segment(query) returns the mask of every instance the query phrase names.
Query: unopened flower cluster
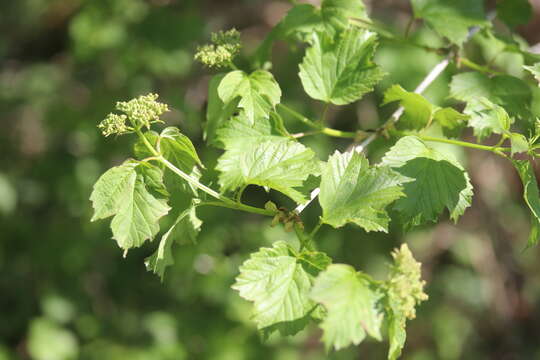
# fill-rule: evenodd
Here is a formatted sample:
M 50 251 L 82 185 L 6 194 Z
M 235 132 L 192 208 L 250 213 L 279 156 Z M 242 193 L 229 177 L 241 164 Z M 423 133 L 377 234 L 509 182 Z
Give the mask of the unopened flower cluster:
M 228 66 L 241 49 L 240 34 L 235 28 L 227 31 L 220 31 L 211 35 L 211 43 L 198 48 L 195 57 L 196 60 L 209 67 L 218 68 Z
M 156 101 L 159 95 L 150 93 L 150 94 L 139 97 L 126 102 L 117 102 L 116 109 L 124 113 L 120 115 L 112 113 L 109 114 L 98 126 L 104 136 L 116 135 L 120 135 L 132 132 L 136 129 L 143 127 L 150 128 L 151 123 L 161 122 L 160 117 L 163 113 L 169 110 L 167 105 Z M 129 119 L 131 126 L 126 123 Z
M 390 279 L 388 281 L 388 287 L 396 302 L 399 309 L 408 319 L 414 319 L 416 316 L 415 308 L 417 304 L 428 299 L 428 296 L 424 292 L 425 281 L 421 280 L 421 264 L 415 260 L 407 245 L 403 244 L 400 249 L 394 250 L 392 254 L 394 261 L 391 267 Z

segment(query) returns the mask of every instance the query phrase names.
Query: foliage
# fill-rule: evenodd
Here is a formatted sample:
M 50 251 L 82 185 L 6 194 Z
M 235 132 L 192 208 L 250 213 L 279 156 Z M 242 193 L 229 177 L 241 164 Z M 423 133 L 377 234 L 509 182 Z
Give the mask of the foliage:
M 106 135 L 136 132 L 149 157 L 130 160 L 109 170 L 97 182 L 91 195 L 95 220 L 115 215 L 110 225 L 115 239 L 124 250 L 140 246 L 159 232 L 159 219 L 169 212 L 175 190 L 163 183 L 164 170 L 179 176 L 176 180 L 192 187 L 194 192 L 182 194 L 190 203 L 165 234 L 155 254 L 147 260 L 148 268 L 163 277 L 166 267 L 173 263 L 170 252 L 172 232 L 187 233 L 193 239 L 201 225 L 194 210 L 201 206 L 218 206 L 274 217 L 289 230 L 294 228 L 299 240 L 299 248 L 280 241 L 255 253 L 242 265 L 234 287 L 245 300 L 253 302 L 253 319 L 266 335 L 277 329 L 284 335 L 297 333 L 311 320 L 320 323 L 327 348 L 339 349 L 362 342 L 366 336 L 382 341 L 383 322 L 387 323 L 390 344 L 389 359 L 398 358 L 405 341 L 405 320 L 415 318 L 416 306 L 427 298 L 420 272 L 420 267 L 405 244 L 393 253 L 394 262 L 387 282 L 379 282 L 349 265 L 333 263 L 326 254 L 315 250 L 316 234 L 321 225 L 328 224 L 336 228 L 352 222 L 367 231 L 388 231 L 390 217 L 387 211 L 390 206 L 405 229 L 439 220 L 446 209 L 455 222 L 471 204 L 474 190 L 468 174 L 456 159 L 429 146 L 426 142 L 442 142 L 491 151 L 505 158 L 523 151 L 536 158 L 534 143 L 539 134 L 520 134 L 510 130 L 516 117 L 525 120 L 529 114 L 530 91 L 525 83 L 508 75 L 489 76 L 481 72 L 469 72 L 455 75 L 450 86 L 451 97 L 468 103 L 464 115 L 452 108 L 439 108 L 417 93 L 410 93 L 397 84 L 386 90 L 383 105 L 398 101 L 404 110 L 395 117 L 397 128 L 389 121 L 375 132 L 391 131 L 397 141 L 384 156 L 380 164 L 370 165 L 365 157 L 353 149 L 344 153 L 336 152 L 321 164 L 314 152 L 290 135 L 277 111 L 282 92 L 273 75 L 262 68 L 249 73 L 237 69 L 232 60 L 240 47 L 238 34 L 233 30 L 212 35 L 213 44 L 200 49 L 194 58 L 209 66 L 230 67 L 232 71 L 217 77 L 209 92 L 212 104 L 209 108 L 209 132 L 225 150 L 215 167 L 219 173 L 220 193 L 202 183 L 192 172 L 200 161 L 192 143 L 177 128 L 168 128 L 152 142 L 153 133 L 143 133 L 168 108 L 152 94 L 116 104 L 127 116 L 109 115 L 100 126 Z M 322 26 L 312 24 L 313 18 L 302 13 L 319 14 L 319 10 L 299 5 L 291 10 L 282 23 L 286 33 L 309 44 L 299 68 L 299 76 L 305 92 L 311 97 L 327 104 L 345 105 L 360 99 L 384 77 L 384 71 L 373 60 L 377 44 L 377 35 L 353 20 L 365 18 L 364 7 L 345 2 L 324 0 L 320 9 Z M 488 26 L 481 1 L 412 1 L 414 14 L 459 47 L 464 43 L 472 26 Z M 319 224 L 312 232 L 306 233 L 298 211 L 282 210 L 272 204 L 259 208 L 242 203 L 242 193 L 249 184 L 282 192 L 301 206 L 307 199 L 302 192 L 320 186 L 319 200 L 322 211 Z M 446 133 L 457 138 L 466 121 L 480 141 L 491 135 L 500 135 L 499 146 L 508 138 L 512 147 L 490 146 L 425 136 L 424 131 L 437 123 Z M 535 217 L 532 234 L 537 234 L 538 188 L 531 184 L 533 176 L 527 161 L 514 160 L 525 186 L 525 198 Z M 306 122 L 317 128 L 317 123 L 300 116 Z M 307 36 L 305 29 L 311 26 L 311 35 Z M 358 141 L 362 133 L 351 135 Z M 527 67 L 534 75 L 537 69 Z
M 0 53 L 7 58 L 0 71 L 0 107 L 7 118 L 0 145 L 9 158 L 0 172 L 0 221 L 6 241 L 0 243 L 0 312 L 0 359 L 30 358 L 41 359 L 250 359 L 321 359 L 390 358 L 441 359 L 514 357 L 535 359 L 539 353 L 534 335 L 538 322 L 532 310 L 538 306 L 536 246 L 540 232 L 539 199 L 534 166 L 539 137 L 539 56 L 528 52 L 528 44 L 518 34 L 534 38 L 524 25 L 532 18 L 529 1 L 411 1 L 411 7 L 391 3 L 333 0 L 289 5 L 282 1 L 238 1 L 232 2 L 90 1 L 24 1 L 2 4 L 1 18 L 6 30 L 0 40 Z M 411 91 L 430 73 L 429 88 Z M 211 33 L 216 27 L 241 29 Z M 451 63 L 441 74 L 430 72 Z M 126 259 L 119 262 L 118 246 Z

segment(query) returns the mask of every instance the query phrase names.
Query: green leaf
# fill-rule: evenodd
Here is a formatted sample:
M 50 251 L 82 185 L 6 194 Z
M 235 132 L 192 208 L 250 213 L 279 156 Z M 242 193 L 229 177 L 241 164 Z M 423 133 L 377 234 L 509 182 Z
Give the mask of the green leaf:
M 455 138 L 459 137 L 463 129 L 466 127 L 469 116 L 461 113 L 452 108 L 443 108 L 436 111 L 434 115 L 434 121 L 440 125 L 444 135 L 449 138 Z
M 507 75 L 500 75 L 489 77 L 483 74 L 476 72 L 467 72 L 453 76 L 450 86 L 450 96 L 458 100 L 466 102 L 482 98 L 486 98 L 492 102 L 503 107 L 511 116 L 528 117 L 530 113 L 530 106 L 532 99 L 531 91 L 528 85 L 523 81 L 517 78 Z
M 329 258 L 319 253 L 306 253 L 298 254 L 284 241 L 275 242 L 272 248 L 262 248 L 243 263 L 235 283 L 232 288 L 239 291 L 241 297 L 254 303 L 254 317 L 259 329 L 262 329 L 280 324 L 293 322 L 304 319 L 317 305 L 308 297 L 316 274 L 326 268 L 330 262 Z M 299 323 L 288 324 L 293 327 Z M 309 261 L 310 269 L 306 266 Z M 313 268 L 317 269 L 315 274 Z
M 529 1 L 530 0 L 500 0 L 497 4 L 497 16 L 510 27 L 514 27 L 527 24 L 532 19 L 533 13 L 533 9 Z
M 158 151 L 168 160 L 180 169 L 184 169 L 190 171 L 197 164 L 202 165 L 195 148 L 190 139 L 179 131 L 179 129 L 175 127 L 167 127 L 161 132 L 158 144 Z
M 212 77 L 209 83 L 207 112 L 206 115 L 206 122 L 204 132 L 204 138 L 207 143 L 219 147 L 221 145 L 217 139 L 217 132 L 233 115 L 238 106 L 238 98 L 226 104 L 221 100 L 218 94 L 218 87 L 225 76 L 225 74 L 219 74 Z
M 220 98 L 224 103 L 228 103 L 232 101 L 236 98 L 240 98 L 238 106 L 244 110 L 252 125 L 255 121 L 255 118 L 268 118 L 270 113 L 276 105 L 280 102 L 281 94 L 281 90 L 271 73 L 263 70 L 258 70 L 248 75 L 245 72 L 237 70 L 229 73 L 224 77 L 218 87 L 218 93 Z
M 510 133 L 511 149 L 511 154 L 513 155 L 517 153 L 521 153 L 526 152 L 529 150 L 529 143 L 527 139 L 524 135 L 517 133 Z
M 220 171 L 219 182 L 223 191 L 234 190 L 248 184 L 257 185 L 270 188 L 281 192 L 288 196 L 298 203 L 304 202 L 305 196 L 296 188 L 301 187 L 309 175 L 317 175 L 320 171 L 319 163 L 312 150 L 297 142 L 284 137 L 275 135 L 276 131 L 272 123 L 264 119 L 257 119 L 254 126 L 249 125 L 249 121 L 245 115 L 241 114 L 229 122 L 226 127 L 218 132 L 218 137 L 225 145 L 226 151 L 219 159 L 216 169 Z
M 422 19 L 439 34 L 449 39 L 454 44 L 461 45 L 467 39 L 469 28 L 476 26 L 484 27 L 489 24 L 485 19 L 483 0 L 411 0 L 415 17 Z
M 463 214 L 466 208 L 470 206 L 473 193 L 471 184 L 468 175 L 459 163 L 448 154 L 444 154 L 430 148 L 419 139 L 413 136 L 408 136 L 401 139 L 388 151 L 381 163 L 389 166 L 402 175 L 415 180 L 404 184 L 404 192 L 407 196 L 396 201 L 394 209 L 398 211 L 402 219 L 407 227 L 418 225 L 428 222 L 434 222 L 441 215 L 445 208 L 450 212 L 450 216 L 455 222 Z
M 509 133 L 510 126 L 513 122 L 513 119 L 509 117 L 508 113 L 500 106 L 494 104 L 485 98 L 479 98 L 478 100 L 474 99 L 468 102 L 467 106 L 464 112 L 470 116 L 469 122 L 469 126 L 474 129 L 474 134 L 480 141 L 494 133 L 500 135 Z
M 181 213 L 177 218 L 174 223 L 162 237 L 158 248 L 152 255 L 145 259 L 145 263 L 147 270 L 152 272 L 160 276 L 161 281 L 163 281 L 166 268 L 174 263 L 174 259 L 172 255 L 171 249 L 174 242 L 182 243 L 189 242 L 194 243 L 201 228 L 202 222 L 196 215 L 196 207 L 192 205 Z
M 157 198 L 147 190 L 144 175 L 136 170 L 139 163 L 132 161 L 128 161 L 120 166 L 110 169 L 101 176 L 96 183 L 90 198 L 94 209 L 94 214 L 92 221 L 109 217 L 114 215 L 111 224 L 113 237 L 121 248 L 126 249 L 141 246 L 145 241 L 154 237 L 159 230 L 158 220 L 168 213 L 170 209 L 165 200 Z
M 538 187 L 538 185 L 532 164 L 526 160 L 513 160 L 513 164 L 517 170 L 523 185 L 523 196 L 526 203 L 531 211 L 533 217 L 531 233 L 529 237 L 528 247 L 534 246 L 538 244 L 538 231 L 540 219 L 540 193 Z
M 397 126 L 403 129 L 419 130 L 427 126 L 432 120 L 434 110 L 435 110 L 433 105 L 421 95 L 404 90 L 400 85 L 394 85 L 386 91 L 384 97 L 383 105 L 393 102 L 399 101 L 400 105 L 404 108 L 404 111 Z
M 540 63 L 536 63 L 535 65 L 531 66 L 524 66 L 524 68 L 530 72 L 535 78 L 539 83 L 539 87 L 540 85 Z
M 133 146 L 133 150 L 134 154 L 137 159 L 142 160 L 145 158 L 154 156 L 147 147 L 145 143 L 138 137 Z M 143 133 L 143 135 L 154 148 L 156 148 L 159 137 L 159 134 L 156 132 L 151 130 Z
M 381 340 L 380 328 L 382 323 L 383 315 L 379 312 L 377 304 L 381 296 L 373 288 L 371 281 L 366 275 L 356 272 L 354 268 L 348 265 L 340 264 L 331 265 L 316 278 L 311 294 L 311 298 L 325 306 L 327 313 L 320 326 L 324 330 L 323 340 L 327 348 L 333 347 L 338 350 L 352 344 L 358 345 L 368 334 L 377 340 Z
M 390 347 L 388 355 L 388 360 L 397 360 L 401 356 L 402 350 L 405 344 L 406 340 L 406 332 L 405 328 L 406 320 L 405 316 L 402 314 L 396 314 L 392 313 L 389 317 L 388 326 L 388 335 L 389 339 Z
M 301 64 L 299 73 L 304 89 L 308 95 L 315 99 L 338 105 L 343 105 L 351 103 L 359 99 L 366 93 L 372 91 L 374 86 L 382 79 L 384 73 L 372 60 L 376 47 L 376 35 L 371 32 L 356 28 L 351 28 L 339 34 L 334 41 L 324 34 L 314 32 L 311 47 L 306 50 L 306 54 Z
M 340 153 L 336 151 L 329 159 L 322 172 L 319 199 L 323 212 L 322 221 L 336 228 L 343 226 L 350 222 L 355 223 L 367 231 L 387 231 L 390 218 L 385 210 L 388 205 L 404 195 L 401 185 L 406 179 L 387 167 L 370 167 L 368 161 L 364 156 L 354 152 Z
M 362 0 L 324 0 L 321 5 L 321 15 L 326 27 L 327 32 L 331 33 L 336 30 L 343 30 L 347 28 L 349 24 L 349 19 L 352 18 L 368 19 L 363 2 Z

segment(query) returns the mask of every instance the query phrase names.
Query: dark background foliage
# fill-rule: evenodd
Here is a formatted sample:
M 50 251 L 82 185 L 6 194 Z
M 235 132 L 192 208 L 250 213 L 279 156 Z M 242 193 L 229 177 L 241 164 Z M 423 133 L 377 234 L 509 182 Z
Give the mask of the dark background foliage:
M 113 0 L 21 0 L 0 2 L 0 359 L 62 360 L 67 359 L 385 359 L 386 346 L 372 342 L 327 355 L 319 341 L 320 333 L 314 326 L 292 338 L 273 338 L 263 343 L 250 319 L 250 307 L 230 288 L 239 265 L 253 250 L 291 236 L 278 227 L 271 228 L 267 219 L 223 209 L 204 209 L 200 217 L 206 222 L 197 244 L 175 248 L 175 263 L 161 285 L 159 278 L 145 270 L 143 263 L 157 243 L 131 251 L 125 260 L 112 239 L 107 222 L 90 223 L 91 207 L 88 198 L 93 183 L 102 172 L 125 159 L 134 138 L 126 137 L 103 139 L 95 126 L 113 107 L 116 101 L 155 91 L 174 109 L 164 119 L 179 127 L 197 143 L 202 159 L 212 167 L 220 152 L 203 145 L 202 138 L 207 84 L 211 73 L 192 62 L 195 47 L 208 39 L 211 31 L 235 27 L 240 30 L 248 54 L 290 6 L 289 2 L 273 0 Z M 406 240 L 422 263 L 431 299 L 420 307 L 417 320 L 410 322 L 404 359 L 540 359 L 540 253 L 536 248 L 523 253 L 529 226 L 528 214 L 521 200 L 521 186 L 515 170 L 491 154 L 447 149 L 455 152 L 470 173 L 476 189 L 473 204 L 456 226 L 448 220 L 404 234 L 396 223 L 389 234 L 368 234 L 351 225 L 339 231 L 324 227 L 318 245 L 334 257 L 336 262 L 346 262 L 375 275 L 384 273 L 390 250 Z M 381 90 L 396 82 L 412 90 L 440 58 L 413 47 L 381 43 L 376 60 L 390 73 L 376 91 L 355 105 L 329 109 L 330 125 L 345 130 L 374 128 L 392 112 L 390 107 L 379 108 Z M 322 107 L 303 94 L 296 71 L 304 49 L 278 44 L 275 49 L 273 71 L 284 92 L 284 101 L 316 119 Z M 402 33 L 411 15 L 407 0 L 366 1 L 375 17 Z M 448 81 L 457 70 L 454 65 L 433 84 L 426 96 L 437 104 L 447 103 Z M 324 160 L 334 148 L 344 149 L 349 143 L 315 136 L 306 140 Z M 540 5 L 537 1 L 535 20 L 517 30 L 530 45 L 540 41 Z M 502 54 L 493 65 L 522 77 L 519 55 Z M 285 199 L 250 187 L 243 197 L 257 206 L 270 198 L 289 206 Z M 473 39 L 466 50 L 481 63 L 488 63 L 489 45 Z M 413 35 L 421 41 L 439 41 L 433 33 L 418 24 Z M 387 146 L 380 141 L 373 144 L 369 154 L 376 160 Z M 305 211 L 308 226 L 316 220 L 317 204 Z M 286 119 L 292 131 L 303 129 L 299 123 Z M 535 103 L 540 104 L 539 89 L 535 89 Z M 215 174 L 209 173 L 206 180 L 215 181 Z

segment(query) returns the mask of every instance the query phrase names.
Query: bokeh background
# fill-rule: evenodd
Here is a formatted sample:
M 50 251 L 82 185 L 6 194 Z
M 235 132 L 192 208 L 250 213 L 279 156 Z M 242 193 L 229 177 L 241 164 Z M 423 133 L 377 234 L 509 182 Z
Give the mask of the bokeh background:
M 123 258 L 111 236 L 107 221 L 91 223 L 90 188 L 101 173 L 127 157 L 134 138 L 102 139 L 95 126 L 113 107 L 116 101 L 156 91 L 174 110 L 165 117 L 167 123 L 178 126 L 197 143 L 203 161 L 212 167 L 220 153 L 202 143 L 207 84 L 212 73 L 192 61 L 197 44 L 206 42 L 211 31 L 235 27 L 241 31 L 247 55 L 290 7 L 288 0 L 5 0 L 0 2 L 0 360 L 23 359 L 50 360 L 87 359 L 97 360 L 188 359 L 236 360 L 249 359 L 385 359 L 386 345 L 369 341 L 359 346 L 328 355 L 319 341 L 320 331 L 314 326 L 292 338 L 273 337 L 264 343 L 250 320 L 250 306 L 230 288 L 239 266 L 252 250 L 292 236 L 257 216 L 221 209 L 203 209 L 201 216 L 205 223 L 198 244 L 174 248 L 176 264 L 168 271 L 164 282 L 145 270 L 143 262 L 157 244 L 152 242 Z M 418 360 L 445 359 L 540 359 L 540 253 L 537 248 L 524 252 L 530 221 L 522 200 L 520 180 L 511 166 L 488 153 L 451 149 L 467 167 L 475 187 L 474 203 L 457 225 L 445 220 L 437 225 L 418 228 L 405 235 L 396 223 L 390 234 L 367 234 L 353 225 L 338 232 L 324 226 L 317 244 L 338 262 L 347 262 L 376 276 L 384 273 L 390 250 L 406 240 L 422 263 L 430 300 L 420 307 L 417 319 L 409 323 L 404 359 Z M 396 82 L 412 90 L 441 57 L 410 46 L 382 43 L 376 58 L 389 74 L 375 92 L 354 105 L 329 110 L 330 125 L 339 129 L 373 128 L 386 119 L 393 109 L 379 106 L 382 90 Z M 275 46 L 273 71 L 284 92 L 284 103 L 315 118 L 322 107 L 303 94 L 296 70 L 304 49 L 280 43 Z M 523 78 L 523 59 L 517 54 L 494 54 L 492 44 L 477 36 L 467 47 L 468 56 Z M 375 17 L 402 33 L 412 13 L 406 0 L 365 0 Z M 458 69 L 450 67 L 425 95 L 436 104 L 447 104 L 448 82 Z M 531 45 L 540 42 L 540 2 L 536 1 L 534 21 L 517 29 L 521 37 Z M 334 148 L 344 149 L 349 143 L 320 137 L 305 138 L 324 160 Z M 270 198 L 288 207 L 287 199 L 249 187 L 244 197 L 258 206 Z M 437 41 L 435 34 L 417 24 L 412 35 L 419 41 Z M 369 152 L 375 162 L 387 145 L 383 142 L 375 142 Z M 308 226 L 314 223 L 319 209 L 314 204 L 304 213 Z M 291 131 L 303 131 L 302 126 L 287 118 Z M 534 87 L 535 107 L 540 115 L 540 94 Z M 215 182 L 215 174 L 209 172 L 207 179 Z

